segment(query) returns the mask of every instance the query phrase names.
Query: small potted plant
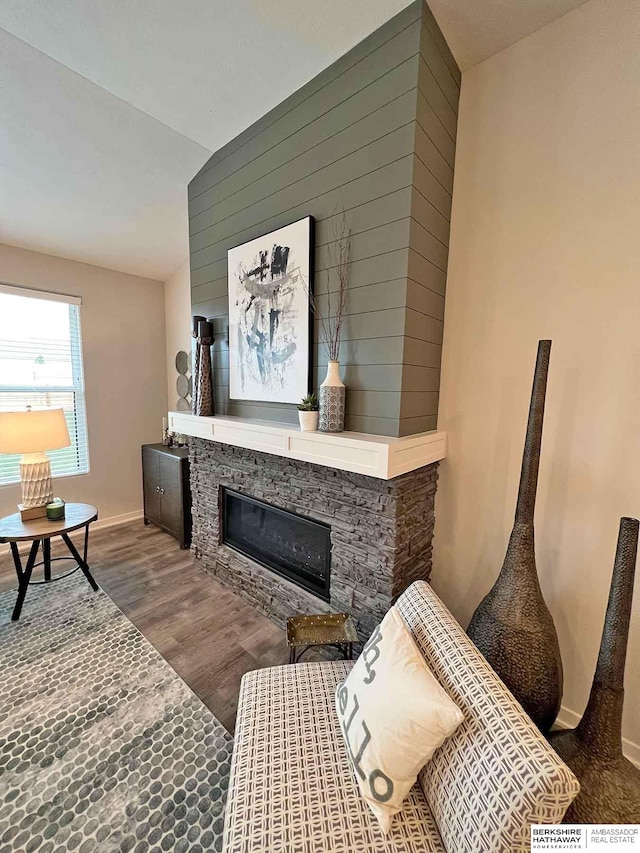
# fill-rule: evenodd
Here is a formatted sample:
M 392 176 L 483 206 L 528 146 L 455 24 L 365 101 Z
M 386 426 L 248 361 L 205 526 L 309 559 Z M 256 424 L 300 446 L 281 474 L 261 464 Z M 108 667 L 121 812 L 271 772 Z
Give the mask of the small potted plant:
M 298 407 L 300 427 L 302 431 L 316 431 L 318 428 L 319 412 L 319 405 L 317 395 L 313 393 L 304 397 Z

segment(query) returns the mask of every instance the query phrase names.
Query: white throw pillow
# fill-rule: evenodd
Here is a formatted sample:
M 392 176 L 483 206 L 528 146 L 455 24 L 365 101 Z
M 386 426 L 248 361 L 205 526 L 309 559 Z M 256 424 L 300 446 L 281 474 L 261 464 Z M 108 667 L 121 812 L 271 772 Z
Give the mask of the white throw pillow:
M 399 811 L 419 772 L 435 751 L 455 730 L 463 720 L 463 714 L 432 675 L 395 605 L 375 629 L 346 680 L 337 686 L 336 705 L 342 732 L 361 793 L 378 820 L 384 834 L 388 833 L 393 815 Z

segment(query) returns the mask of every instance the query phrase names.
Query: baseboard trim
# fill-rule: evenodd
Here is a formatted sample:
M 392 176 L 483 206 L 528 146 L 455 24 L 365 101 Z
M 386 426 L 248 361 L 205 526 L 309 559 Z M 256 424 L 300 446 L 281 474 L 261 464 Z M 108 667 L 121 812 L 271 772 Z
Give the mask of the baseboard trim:
M 105 518 L 99 519 L 91 525 L 91 531 L 93 532 L 124 524 L 133 521 L 143 519 L 143 510 L 135 511 Z M 10 547 L 8 543 L 0 544 L 0 557 L 10 553 Z M 28 543 L 19 545 L 21 554 L 28 550 Z
M 581 715 L 563 706 L 562 706 L 557 718 L 556 723 L 560 728 L 575 728 L 581 719 Z M 624 755 L 628 759 L 636 766 L 640 769 L 640 745 L 637 744 L 623 737 L 622 742 Z
M 132 521 L 143 519 L 143 510 L 138 510 L 133 512 L 123 514 L 103 519 L 98 519 L 92 526 L 91 530 L 99 530 L 119 525 Z

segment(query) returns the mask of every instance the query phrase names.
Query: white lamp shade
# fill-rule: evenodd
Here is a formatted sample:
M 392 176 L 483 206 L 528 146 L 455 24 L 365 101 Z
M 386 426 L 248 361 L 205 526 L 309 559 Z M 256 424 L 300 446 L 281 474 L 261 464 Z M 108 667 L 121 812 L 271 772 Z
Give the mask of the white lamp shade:
M 71 444 L 68 430 L 62 407 L 53 409 L 7 412 L 0 412 L 0 453 L 35 453 L 67 447 Z

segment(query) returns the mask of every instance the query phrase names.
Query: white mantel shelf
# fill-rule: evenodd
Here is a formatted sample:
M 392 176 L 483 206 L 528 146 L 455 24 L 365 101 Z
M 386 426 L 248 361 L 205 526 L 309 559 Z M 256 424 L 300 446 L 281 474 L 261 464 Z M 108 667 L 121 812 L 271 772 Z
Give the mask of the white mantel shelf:
M 183 412 L 169 412 L 169 427 L 173 432 L 332 468 L 388 480 L 445 458 L 446 450 L 446 432 L 432 431 L 399 438 L 351 432 L 334 433 L 304 432 L 294 425 L 258 420 L 219 416 L 205 417 Z

